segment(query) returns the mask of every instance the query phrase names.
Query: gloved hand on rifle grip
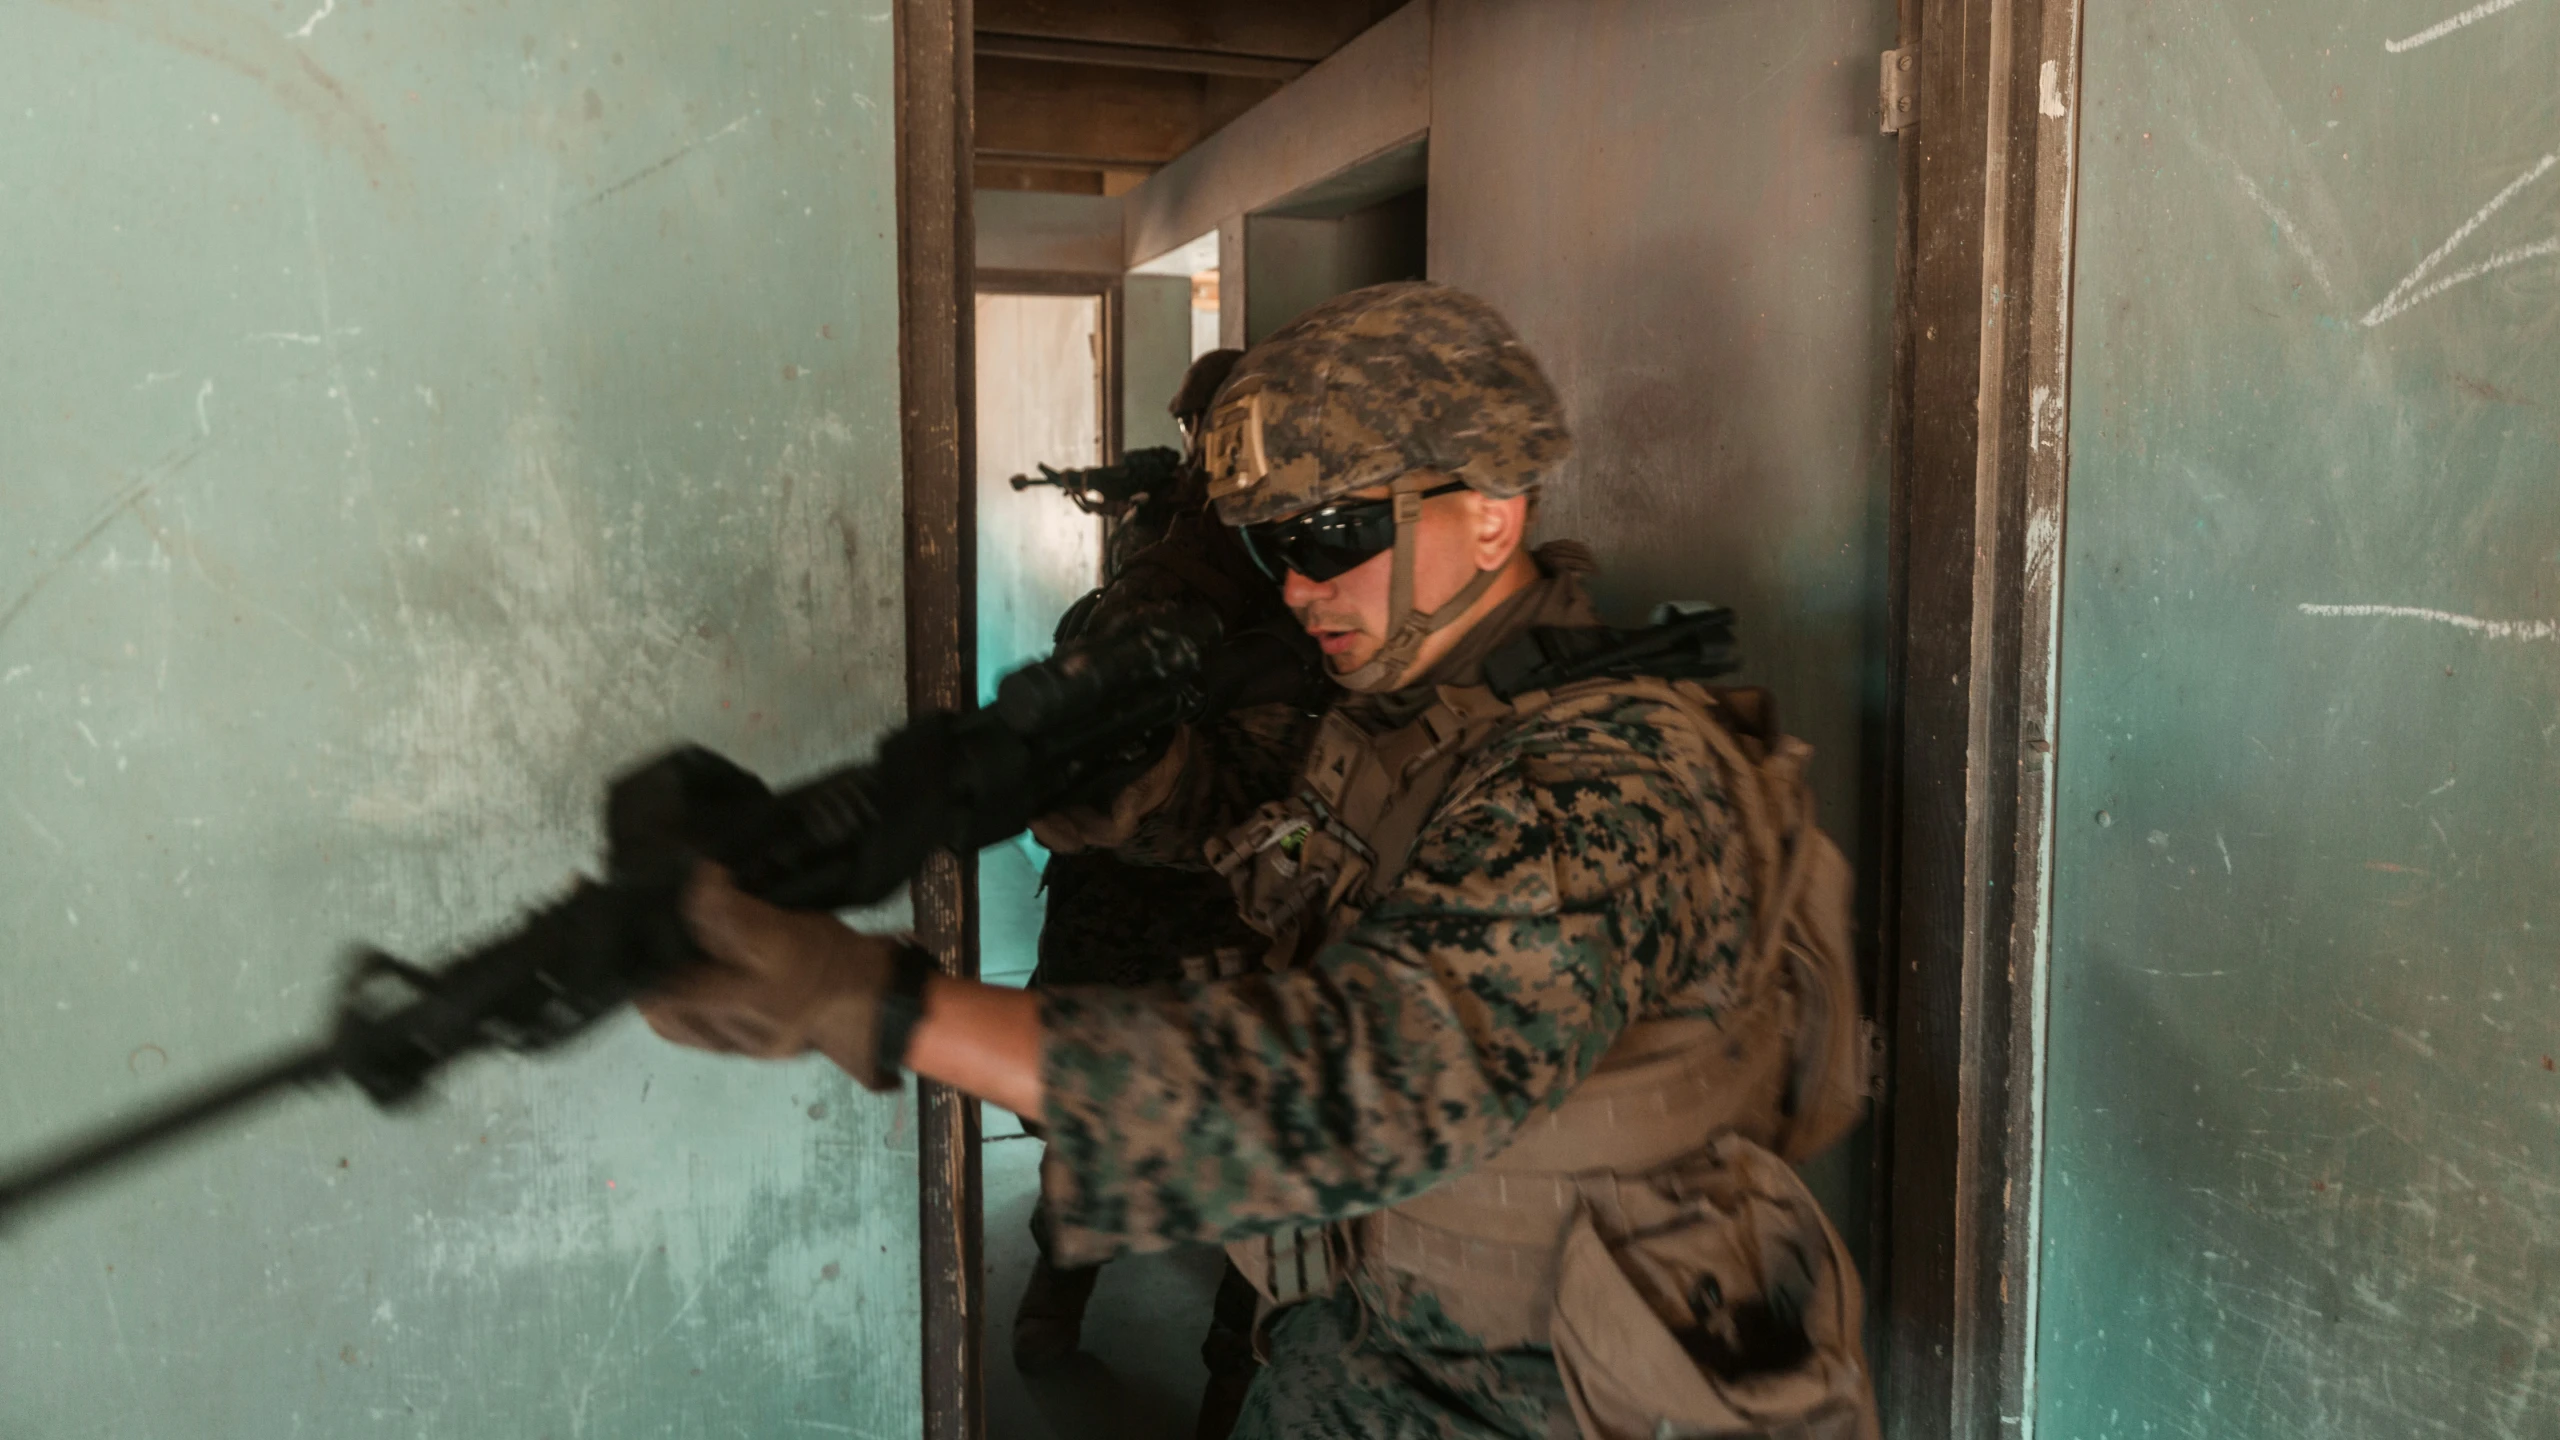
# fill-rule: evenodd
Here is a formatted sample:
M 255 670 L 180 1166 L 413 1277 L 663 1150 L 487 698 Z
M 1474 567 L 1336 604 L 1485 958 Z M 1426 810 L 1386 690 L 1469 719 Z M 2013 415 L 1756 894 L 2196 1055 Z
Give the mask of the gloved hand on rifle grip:
M 1031 820 L 1029 827 L 1035 840 L 1052 853 L 1074 853 L 1089 849 L 1110 850 L 1128 844 L 1144 821 L 1171 800 L 1192 754 L 1192 729 L 1186 724 L 1177 728 L 1163 755 L 1117 794 L 1108 807 L 1076 805 Z
M 882 1008 L 895 979 L 902 941 L 855 931 L 825 913 L 782 910 L 739 891 L 719 866 L 705 864 L 687 887 L 683 907 L 687 927 L 710 961 L 681 973 L 637 1003 L 651 1028 L 670 1041 L 693 1048 L 777 1060 L 817 1050 L 874 1092 L 898 1088 L 897 1058 L 881 1055 Z

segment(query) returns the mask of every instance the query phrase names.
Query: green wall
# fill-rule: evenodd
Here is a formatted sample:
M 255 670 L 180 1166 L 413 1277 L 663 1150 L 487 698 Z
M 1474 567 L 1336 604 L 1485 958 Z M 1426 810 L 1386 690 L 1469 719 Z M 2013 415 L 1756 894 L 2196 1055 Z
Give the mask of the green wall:
M 0 25 L 0 883 L 0 1151 L 14 1150 L 317 1026 L 342 947 L 359 937 L 425 959 L 555 890 L 595 852 L 600 781 L 653 746 L 693 736 L 781 776 L 857 751 L 902 705 L 891 42 L 886 8 L 675 4 L 9 3 Z M 0 1437 L 911 1435 L 917 1427 L 915 1164 L 907 1115 L 814 1064 L 763 1068 L 677 1053 L 627 1018 L 557 1061 L 470 1064 L 421 1112 L 384 1118 L 344 1093 L 277 1108 L 0 1236 Z
M 2042 1440 L 2161 1436 L 2343 1440 L 2560 1435 L 2560 938 L 2560 159 L 2560 6 L 2493 7 L 2430 36 L 2461 2 L 2088 5 L 2069 488 L 2066 517 L 2037 1431 Z

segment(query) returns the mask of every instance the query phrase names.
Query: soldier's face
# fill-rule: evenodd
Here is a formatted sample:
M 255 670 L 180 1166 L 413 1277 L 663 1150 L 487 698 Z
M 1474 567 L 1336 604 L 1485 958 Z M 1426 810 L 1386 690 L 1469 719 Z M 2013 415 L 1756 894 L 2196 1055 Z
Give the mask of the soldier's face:
M 1425 499 L 1416 529 L 1414 604 L 1423 613 L 1435 611 L 1468 584 L 1479 570 L 1499 567 L 1516 552 L 1525 521 L 1526 499 L 1491 500 L 1470 490 Z M 1327 581 L 1317 582 L 1292 569 L 1283 575 L 1282 598 L 1326 655 L 1329 667 L 1337 674 L 1351 674 L 1376 656 L 1397 616 L 1390 614 L 1393 553 L 1390 549 Z M 1464 629 L 1455 626 L 1431 637 L 1409 673 L 1417 673 Z M 1355 493 L 1360 498 L 1383 498 L 1390 492 L 1383 485 Z

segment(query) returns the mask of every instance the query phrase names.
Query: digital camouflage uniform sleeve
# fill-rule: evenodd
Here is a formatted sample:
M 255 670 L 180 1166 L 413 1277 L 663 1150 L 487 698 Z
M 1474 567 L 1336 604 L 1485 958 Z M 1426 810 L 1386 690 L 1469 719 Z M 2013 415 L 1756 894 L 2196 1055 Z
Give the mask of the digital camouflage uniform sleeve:
M 1340 1219 L 1405 1200 L 1493 1153 L 1536 1108 L 1558 1106 L 1632 1019 L 1721 1013 L 1750 920 L 1740 836 L 1701 742 L 1647 702 L 1611 699 L 1544 716 L 1474 757 L 1429 825 L 1399 886 L 1301 971 L 1131 992 L 1067 988 L 1043 996 L 1043 1064 L 1050 1143 L 1044 1176 L 1062 1253 L 1082 1259 L 1185 1241 L 1235 1239 L 1306 1221 Z

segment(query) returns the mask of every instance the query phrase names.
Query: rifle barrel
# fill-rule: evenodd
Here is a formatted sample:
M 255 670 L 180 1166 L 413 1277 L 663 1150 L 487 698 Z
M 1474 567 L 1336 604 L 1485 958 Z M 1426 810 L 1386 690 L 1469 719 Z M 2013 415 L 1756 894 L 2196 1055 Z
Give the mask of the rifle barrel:
M 340 1073 L 335 1045 L 324 1041 L 236 1071 L 183 1098 L 164 1102 L 124 1123 L 75 1139 L 13 1174 L 0 1176 L 0 1222 L 42 1198 L 97 1176 L 187 1132 L 285 1089 L 327 1081 Z

